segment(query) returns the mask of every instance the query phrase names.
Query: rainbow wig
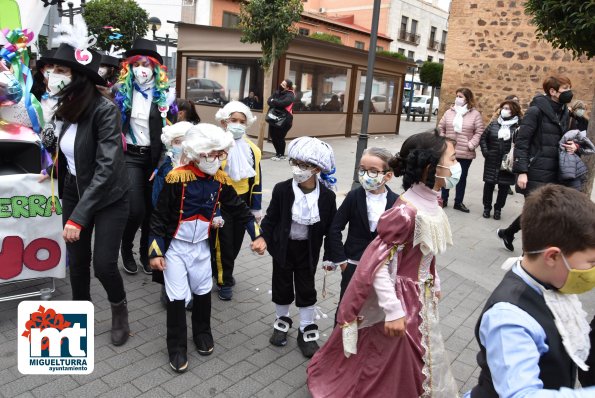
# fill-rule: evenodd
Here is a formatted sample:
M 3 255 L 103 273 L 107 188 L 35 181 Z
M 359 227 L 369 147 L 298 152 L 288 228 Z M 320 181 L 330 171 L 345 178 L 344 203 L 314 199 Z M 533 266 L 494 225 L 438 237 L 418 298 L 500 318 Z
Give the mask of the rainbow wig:
M 119 88 L 115 98 L 116 103 L 121 111 L 122 125 L 124 125 L 127 120 L 132 107 L 132 100 L 134 76 L 132 69 L 132 65 L 143 57 L 149 60 L 154 72 L 155 85 L 153 89 L 153 102 L 157 104 L 162 115 L 167 113 L 168 108 L 167 99 L 167 92 L 169 88 L 167 73 L 167 68 L 159 63 L 155 58 L 148 56 L 140 55 L 136 55 L 128 58 L 122 62 L 122 67 L 118 81 Z M 166 124 L 166 117 L 162 116 L 164 127 Z

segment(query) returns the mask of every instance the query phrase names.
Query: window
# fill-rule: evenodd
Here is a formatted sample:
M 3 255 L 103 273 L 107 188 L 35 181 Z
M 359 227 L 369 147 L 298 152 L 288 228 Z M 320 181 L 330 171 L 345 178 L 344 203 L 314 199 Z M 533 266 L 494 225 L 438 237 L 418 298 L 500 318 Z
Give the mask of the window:
M 223 12 L 223 16 L 222 27 L 229 28 L 235 28 L 238 26 L 239 22 L 239 16 L 236 14 L 228 12 Z
M 445 48 L 447 39 L 447 31 L 442 31 L 442 39 L 440 45 L 439 51 L 441 52 L 445 52 Z
M 415 54 L 414 51 L 408 51 L 408 53 L 407 57 L 412 60 L 416 59 L 415 58 Z
M 408 30 L 407 29 L 408 21 L 408 17 L 404 16 L 402 16 L 401 26 L 401 30 L 404 31 Z
M 396 105 L 394 86 L 395 88 L 395 81 L 393 77 L 374 74 L 373 79 L 370 112 L 377 113 L 396 113 Z M 362 75 L 360 79 L 359 97 L 357 104 L 357 112 L 360 113 L 363 111 L 363 106 L 366 80 L 365 71 L 361 71 Z
M 427 61 L 432 62 L 433 62 L 433 57 L 432 56 L 428 56 L 427 59 Z
M 345 96 L 346 84 L 348 76 L 348 70 L 344 68 L 327 65 L 323 65 L 293 60 L 290 60 L 289 78 L 294 82 L 296 97 L 293 108 L 294 112 L 345 112 Z
M 405 55 L 405 49 L 403 48 L 398 48 L 398 53 L 404 55 Z
M 356 41 L 355 42 L 355 48 L 360 49 L 365 49 L 365 44 L 364 42 Z
M 305 28 L 299 28 L 299 35 L 305 36 L 309 36 L 310 32 L 310 30 Z
M 433 26 L 431 27 L 430 38 L 430 42 L 434 42 L 436 40 L 436 36 L 437 28 Z
M 187 60 L 186 98 L 202 105 L 213 105 L 220 106 L 232 100 L 242 100 L 247 97 L 250 91 L 254 91 L 259 100 L 256 109 L 262 109 L 262 101 L 263 74 L 256 59 L 212 58 L 202 58 L 194 57 Z
M 440 58 L 439 58 L 438 62 L 441 64 L 445 63 L 444 62 L 444 59 Z
M 416 34 L 417 32 L 417 27 L 418 21 L 416 20 L 412 20 L 411 25 L 411 34 Z
M 377 46 L 376 49 L 377 52 L 382 51 L 384 51 L 384 48 L 381 46 Z

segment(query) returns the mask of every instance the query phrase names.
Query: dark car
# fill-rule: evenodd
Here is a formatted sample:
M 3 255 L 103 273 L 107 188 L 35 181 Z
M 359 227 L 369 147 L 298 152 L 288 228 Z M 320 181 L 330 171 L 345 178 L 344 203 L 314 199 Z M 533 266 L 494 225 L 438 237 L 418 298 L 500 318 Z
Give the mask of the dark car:
M 203 78 L 189 78 L 187 81 L 186 94 L 186 98 L 198 103 L 202 103 L 219 104 L 217 105 L 225 104 L 227 101 L 225 94 L 225 90 L 223 86 L 214 80 Z

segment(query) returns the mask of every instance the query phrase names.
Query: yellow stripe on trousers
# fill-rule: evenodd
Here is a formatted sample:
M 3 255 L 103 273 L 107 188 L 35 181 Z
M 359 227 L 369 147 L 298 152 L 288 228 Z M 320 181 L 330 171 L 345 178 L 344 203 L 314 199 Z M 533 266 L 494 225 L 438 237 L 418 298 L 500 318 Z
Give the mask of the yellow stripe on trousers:
M 223 285 L 223 269 L 221 257 L 221 251 L 219 235 L 219 228 L 217 228 L 215 243 L 215 254 L 217 270 L 217 284 L 219 285 Z

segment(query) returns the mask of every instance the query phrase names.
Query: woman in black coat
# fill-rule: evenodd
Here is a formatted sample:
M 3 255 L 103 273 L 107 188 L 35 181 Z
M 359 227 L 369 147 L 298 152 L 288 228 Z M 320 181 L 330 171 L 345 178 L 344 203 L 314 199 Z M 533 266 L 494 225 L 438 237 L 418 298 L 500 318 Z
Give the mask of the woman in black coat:
M 510 171 L 502 170 L 502 160 L 510 151 L 514 137 L 519 125 L 521 114 L 520 106 L 517 102 L 510 100 L 506 100 L 501 103 L 497 114 L 486 128 L 481 138 L 480 143 L 481 150 L 485 159 L 483 177 L 484 184 L 483 197 L 484 210 L 483 215 L 484 218 L 489 218 L 492 207 L 493 193 L 496 185 L 498 185 L 498 193 L 494 209 L 494 219 L 498 221 L 501 217 L 501 210 L 505 205 L 508 193 L 508 187 L 515 184 L 515 176 Z
M 276 155 L 270 159 L 276 161 L 287 159 L 284 154 L 286 145 L 285 138 L 292 126 L 293 118 L 292 110 L 295 97 L 293 89 L 293 84 L 291 80 L 285 79 L 280 85 L 279 89 L 274 92 L 267 102 L 270 107 L 273 108 L 285 111 L 288 116 L 284 125 L 280 127 L 273 126 L 269 124 L 269 136 L 271 139 L 276 152 Z

